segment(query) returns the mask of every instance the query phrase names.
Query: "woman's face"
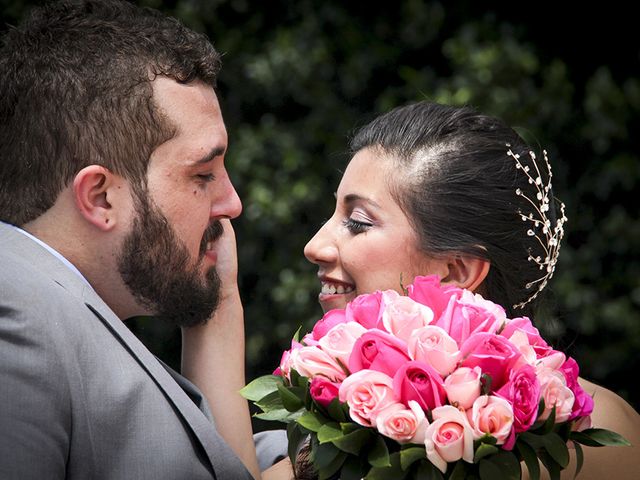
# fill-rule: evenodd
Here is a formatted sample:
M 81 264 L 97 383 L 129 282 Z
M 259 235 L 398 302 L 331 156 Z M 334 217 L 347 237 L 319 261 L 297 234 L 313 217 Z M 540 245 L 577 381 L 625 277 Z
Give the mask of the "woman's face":
M 407 217 L 390 193 L 390 182 L 398 180 L 392 160 L 378 149 L 366 148 L 357 153 L 348 165 L 337 191 L 335 212 L 308 243 L 304 250 L 306 258 L 319 267 L 318 275 L 322 288 L 318 299 L 324 311 L 343 307 L 358 295 L 375 291 L 391 289 L 401 292 L 401 284 L 409 285 L 416 275 L 446 274 L 444 262 L 433 259 L 419 251 L 417 236 Z

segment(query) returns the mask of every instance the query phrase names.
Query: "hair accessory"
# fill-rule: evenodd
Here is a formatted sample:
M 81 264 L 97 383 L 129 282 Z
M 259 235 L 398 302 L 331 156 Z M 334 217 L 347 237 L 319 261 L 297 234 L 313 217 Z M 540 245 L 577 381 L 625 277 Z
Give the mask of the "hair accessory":
M 543 150 L 544 164 L 546 168 L 547 180 L 545 185 L 533 150 L 528 152 L 536 172 L 534 177 L 529 166 L 524 166 L 520 160 L 520 155 L 513 152 L 509 143 L 505 145 L 510 148 L 506 154 L 516 161 L 516 169 L 522 170 L 528 178 L 528 182 L 534 185 L 537 191 L 535 200 L 527 196 L 520 188 L 516 189 L 515 193 L 529 202 L 533 208 L 533 212 L 526 215 L 521 211 L 518 212 L 522 220 L 531 223 L 531 227 L 526 234 L 536 238 L 545 253 L 544 257 L 540 256 L 533 256 L 531 247 L 527 260 L 536 263 L 542 272 L 542 277 L 526 284 L 527 290 L 536 287 L 536 291 L 524 301 L 512 306 L 516 308 L 522 308 L 527 304 L 535 299 L 539 293 L 543 290 L 554 273 L 564 232 L 563 226 L 567 220 L 564 203 L 552 196 L 552 173 L 546 150 Z M 556 220 L 554 226 L 546 214 L 550 209 L 550 200 L 558 203 L 560 215 Z

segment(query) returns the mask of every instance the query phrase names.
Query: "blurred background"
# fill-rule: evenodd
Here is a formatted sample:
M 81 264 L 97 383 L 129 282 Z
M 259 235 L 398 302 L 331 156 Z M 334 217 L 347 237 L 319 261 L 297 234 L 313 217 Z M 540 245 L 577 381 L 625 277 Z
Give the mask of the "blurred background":
M 564 11 L 562 2 L 536 1 L 527 6 L 499 2 L 398 0 L 393 2 L 201 0 L 145 0 L 137 3 L 160 9 L 206 35 L 225 56 L 219 95 L 230 138 L 227 166 L 244 204 L 244 215 L 234 222 L 239 245 L 240 281 L 246 317 L 248 379 L 273 371 L 298 326 L 306 330 L 322 315 L 316 300 L 319 289 L 315 267 L 305 261 L 302 247 L 333 210 L 335 189 L 347 160 L 345 153 L 350 134 L 377 114 L 408 102 L 424 99 L 459 105 L 466 104 L 500 117 L 548 151 L 554 168 L 554 191 L 567 205 L 568 224 L 556 275 L 547 288 L 553 296 L 546 310 L 534 321 L 552 343 L 577 358 L 583 377 L 612 389 L 640 410 L 640 387 L 635 379 L 640 367 L 640 225 L 638 202 L 640 176 L 640 38 L 631 8 L 613 2 Z M 132 321 L 132 328 L 157 355 L 179 369 L 180 332 L 151 318 Z M 0 0 L 3 24 L 16 24 L 35 1 Z

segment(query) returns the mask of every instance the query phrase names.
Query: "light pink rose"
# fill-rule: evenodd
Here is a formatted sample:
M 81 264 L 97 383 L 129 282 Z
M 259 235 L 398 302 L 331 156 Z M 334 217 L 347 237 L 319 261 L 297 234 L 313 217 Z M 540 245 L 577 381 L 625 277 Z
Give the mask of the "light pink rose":
M 535 350 L 529 343 L 528 337 L 523 331 L 517 330 L 510 337 L 506 337 L 522 354 L 524 362 L 530 365 L 535 365 L 537 360 L 537 354 Z
M 431 275 L 427 276 L 416 276 L 412 284 L 407 287 L 408 295 L 411 298 L 422 304 L 430 307 L 434 313 L 434 318 L 438 319 L 446 309 L 450 298 L 454 295 L 458 296 L 462 293 L 461 289 L 449 285 L 441 286 L 439 275 Z
M 356 322 L 349 322 L 345 323 L 340 323 L 336 325 L 323 336 L 319 341 L 320 346 L 326 353 L 339 360 L 344 366 L 348 365 L 350 355 L 352 351 L 355 341 L 367 331 L 363 326 Z
M 319 342 L 314 338 L 313 332 L 312 332 L 305 334 L 301 341 L 301 343 L 305 346 L 318 346 Z
M 507 338 L 511 338 L 515 332 L 519 332 L 523 333 L 527 336 L 528 344 L 535 350 L 537 357 L 546 356 L 546 353 L 550 348 L 544 339 L 540 335 L 538 330 L 534 327 L 529 318 L 525 317 L 520 317 L 509 320 L 499 334 Z
M 426 411 L 432 410 L 436 407 L 441 406 L 445 403 L 446 395 L 443 385 L 442 378 L 438 372 L 426 363 L 414 361 L 410 361 L 400 367 L 393 378 L 393 387 L 401 402 L 408 406 L 409 401 L 415 401 Z
M 392 377 L 401 366 L 411 360 L 406 352 L 406 343 L 399 339 L 381 330 L 374 329 L 368 331 L 358 338 L 354 344 L 352 353 L 349 358 L 349 363 L 348 365 L 350 372 L 355 372 L 365 369 L 376 370 L 387 374 Z
M 460 346 L 474 333 L 496 333 L 507 321 L 504 309 L 498 305 L 485 299 L 478 294 L 474 294 L 467 290 L 462 290 L 460 294 L 451 296 L 447 307 L 434 324 L 444 329 Z
M 505 399 L 511 403 L 514 413 L 514 432 L 519 433 L 528 430 L 535 421 L 537 416 L 540 397 L 540 385 L 535 370 L 531 365 L 525 364 L 516 369 L 510 370 L 507 382 L 495 393 L 499 396 Z
M 299 343 L 292 340 L 291 345 L 291 349 L 283 352 L 279 366 L 273 373 L 273 375 L 278 375 L 290 379 L 290 372 L 292 364 L 292 351 L 302 347 L 302 344 Z
M 468 367 L 460 367 L 444 379 L 444 386 L 449 402 L 453 405 L 466 410 L 470 408 L 475 400 L 480 396 L 481 390 L 481 376 L 482 372 L 479 367 L 470 368 Z
M 567 421 L 571 415 L 575 398 L 574 393 L 566 385 L 566 380 L 563 373 L 557 370 L 545 370 L 538 373 L 538 377 L 541 387 L 541 397 L 545 403 L 545 409 L 538 418 L 540 420 L 546 420 L 549 416 L 553 407 L 556 406 L 555 423 L 561 423 Z
M 415 301 L 406 296 L 401 296 L 394 292 L 396 294 L 395 298 L 385 301 L 384 310 L 382 314 L 382 327 L 388 332 L 406 342 L 409 338 L 413 331 L 429 324 L 433 319 L 433 312 L 430 308 Z M 383 292 L 383 299 L 387 300 L 388 292 Z
M 382 434 L 400 443 L 423 443 L 428 422 L 424 412 L 417 402 L 410 401 L 408 409 L 404 404 L 398 403 L 393 404 L 384 409 L 376 418 L 376 428 Z
M 461 365 L 472 368 L 478 366 L 482 369 L 483 374 L 487 374 L 491 376 L 491 391 L 497 390 L 505 383 L 508 371 L 513 368 L 522 357 L 520 351 L 510 342 L 505 337 L 488 333 L 473 333 L 461 347 L 461 354 L 463 359 Z
M 474 439 L 478 439 L 488 434 L 496 438 L 496 445 L 503 445 L 512 436 L 512 429 L 514 421 L 514 416 L 512 408 L 509 402 L 502 398 L 496 396 L 482 395 L 475 400 L 472 407 L 467 413 L 473 432 Z
M 347 321 L 354 321 L 361 324 L 367 329 L 375 328 L 381 316 L 381 304 L 382 292 L 378 291 L 373 293 L 360 295 L 346 305 L 345 312 Z
M 565 363 L 566 357 L 564 353 L 550 349 L 549 349 L 544 356 L 540 357 L 537 359 L 535 367 L 538 374 L 544 371 L 548 371 L 559 370 L 561 366 Z
M 594 406 L 594 402 L 592 396 L 586 393 L 578 383 L 579 369 L 577 362 L 573 358 L 569 357 L 560 368 L 560 370 L 564 375 L 567 382 L 567 386 L 574 393 L 575 399 L 569 421 L 579 417 L 591 416 Z
M 339 384 L 329 381 L 320 375 L 311 380 L 309 388 L 310 388 L 310 395 L 316 403 L 324 407 L 328 406 L 334 398 L 338 397 L 339 389 Z
M 394 394 L 392 386 L 393 379 L 382 372 L 371 370 L 361 370 L 346 378 L 340 386 L 339 391 L 339 400 L 348 404 L 351 418 L 356 422 L 366 427 L 370 427 L 374 426 L 378 415 L 387 407 L 399 401 Z
M 407 348 L 409 356 L 414 360 L 423 362 L 433 366 L 443 377 L 447 376 L 455 369 L 460 357 L 460 353 L 457 343 L 441 328 L 434 325 L 429 325 L 413 331 L 408 340 Z
M 427 428 L 425 435 L 425 446 L 428 460 L 445 474 L 448 462 L 453 462 L 462 459 L 469 463 L 473 463 L 473 435 L 471 427 L 465 414 L 451 405 L 446 405 L 432 410 L 433 421 Z
M 318 341 L 325 336 L 328 331 L 336 325 L 342 323 L 346 323 L 345 309 L 334 309 L 325 313 L 322 319 L 321 319 L 314 325 L 312 333 L 314 340 Z
M 347 376 L 344 370 L 335 359 L 318 347 L 310 346 L 305 346 L 292 351 L 292 367 L 301 375 L 311 379 L 320 375 L 333 382 L 341 382 Z

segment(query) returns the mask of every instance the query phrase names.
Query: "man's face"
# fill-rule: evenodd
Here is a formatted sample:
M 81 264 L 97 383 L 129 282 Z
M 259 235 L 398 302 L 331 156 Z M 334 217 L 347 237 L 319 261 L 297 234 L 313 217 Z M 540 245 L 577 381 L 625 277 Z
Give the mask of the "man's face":
M 147 190 L 136 195 L 136 214 L 131 229 L 124 240 L 118 264 L 123 279 L 140 304 L 157 314 L 185 326 L 201 323 L 208 319 L 217 305 L 220 282 L 215 271 L 216 255 L 215 242 L 223 232 L 218 219 L 237 217 L 241 211 L 241 203 L 230 181 L 223 162 L 228 138 L 214 90 L 202 83 L 180 84 L 172 80 L 160 77 L 153 82 L 155 103 L 177 130 L 175 136 L 161 145 L 153 152 L 147 174 Z

